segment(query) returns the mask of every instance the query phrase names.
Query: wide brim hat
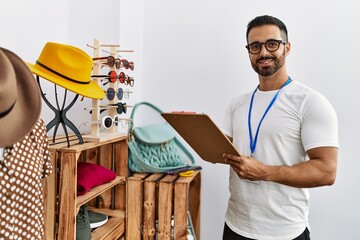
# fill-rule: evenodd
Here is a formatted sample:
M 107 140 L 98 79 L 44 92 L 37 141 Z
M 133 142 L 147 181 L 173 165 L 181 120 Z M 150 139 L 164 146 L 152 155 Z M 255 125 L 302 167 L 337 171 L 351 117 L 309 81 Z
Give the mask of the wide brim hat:
M 17 142 L 21 141 L 34 127 L 38 120 L 41 112 L 41 99 L 40 90 L 37 82 L 32 73 L 23 61 L 14 53 L 4 48 L 0 48 L 0 147 L 2 148 L 11 146 Z
M 105 94 L 101 87 L 95 82 L 91 78 L 93 63 L 92 58 L 82 50 L 73 46 L 52 42 L 48 42 L 44 47 L 38 59 L 35 64 L 27 63 L 27 64 L 33 73 L 58 85 L 73 92 L 88 98 L 99 99 L 104 98 Z

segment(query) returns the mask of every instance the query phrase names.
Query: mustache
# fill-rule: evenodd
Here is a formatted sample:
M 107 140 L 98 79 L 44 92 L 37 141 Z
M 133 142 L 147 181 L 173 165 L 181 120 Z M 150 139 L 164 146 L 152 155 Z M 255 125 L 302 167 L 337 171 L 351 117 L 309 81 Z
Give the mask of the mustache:
M 258 58 L 256 62 L 259 63 L 260 61 L 269 60 L 277 60 L 273 57 L 267 56 L 269 57 L 260 57 L 259 60 Z

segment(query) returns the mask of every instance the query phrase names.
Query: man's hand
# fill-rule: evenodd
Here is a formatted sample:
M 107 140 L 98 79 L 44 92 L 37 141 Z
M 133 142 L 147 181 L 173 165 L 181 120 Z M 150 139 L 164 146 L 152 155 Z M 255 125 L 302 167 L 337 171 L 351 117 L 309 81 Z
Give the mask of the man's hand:
M 222 154 L 225 160 L 233 169 L 241 179 L 246 179 L 252 181 L 257 181 L 262 180 L 275 182 L 293 187 L 308 188 L 331 185 L 334 184 L 336 178 L 337 160 L 338 149 L 334 147 L 320 147 L 306 151 L 310 159 L 292 166 L 274 166 L 266 165 L 259 161 L 251 157 L 244 156 L 240 157 L 230 154 Z
M 241 157 L 234 155 L 225 153 L 223 156 L 225 160 L 233 169 L 241 179 L 246 179 L 252 181 L 266 180 L 266 178 L 269 174 L 269 172 L 270 168 L 268 166 L 253 158 L 248 156 L 241 156 Z

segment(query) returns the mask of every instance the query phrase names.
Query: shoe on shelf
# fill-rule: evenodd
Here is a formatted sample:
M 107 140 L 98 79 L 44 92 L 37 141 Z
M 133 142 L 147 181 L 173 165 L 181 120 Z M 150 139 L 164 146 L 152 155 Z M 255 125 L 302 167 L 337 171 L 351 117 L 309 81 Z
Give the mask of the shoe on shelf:
M 99 227 L 105 224 L 108 220 L 108 216 L 104 214 L 96 212 L 92 210 L 89 210 L 88 213 L 89 217 L 90 227 L 91 229 Z
M 91 240 L 91 231 L 89 219 L 88 208 L 86 205 L 82 205 L 80 208 L 76 218 L 76 240 Z

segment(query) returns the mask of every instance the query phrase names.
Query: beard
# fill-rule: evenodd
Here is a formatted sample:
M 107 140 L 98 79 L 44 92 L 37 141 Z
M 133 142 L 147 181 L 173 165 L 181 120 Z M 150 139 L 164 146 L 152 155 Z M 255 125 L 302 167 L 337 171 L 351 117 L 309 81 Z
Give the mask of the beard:
M 278 58 L 274 56 L 261 57 L 251 62 L 251 64 L 255 72 L 264 77 L 267 77 L 272 75 L 278 71 L 285 63 L 285 51 L 283 51 L 283 52 Z M 263 61 L 261 60 L 273 60 L 274 65 L 273 66 L 261 67 L 258 64 L 259 61 Z

